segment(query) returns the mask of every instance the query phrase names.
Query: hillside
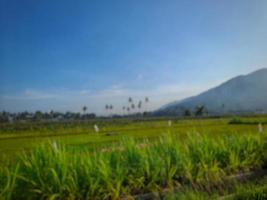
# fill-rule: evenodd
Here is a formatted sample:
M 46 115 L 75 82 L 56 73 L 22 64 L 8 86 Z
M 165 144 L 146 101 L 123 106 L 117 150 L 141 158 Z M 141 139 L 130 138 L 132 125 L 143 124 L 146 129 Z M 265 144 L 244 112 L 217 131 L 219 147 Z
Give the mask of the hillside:
M 208 90 L 196 96 L 191 97 L 184 99 L 180 101 L 173 102 L 169 104 L 164 106 L 155 112 L 155 114 L 160 115 L 179 115 L 183 114 L 185 109 L 189 109 L 193 111 L 197 106 L 201 106 L 203 105 L 208 109 L 209 113 L 217 114 L 220 113 L 231 113 L 254 112 L 267 112 L 267 68 L 264 68 L 251 73 L 247 75 L 243 75 L 235 77 L 229 80 L 218 86 Z

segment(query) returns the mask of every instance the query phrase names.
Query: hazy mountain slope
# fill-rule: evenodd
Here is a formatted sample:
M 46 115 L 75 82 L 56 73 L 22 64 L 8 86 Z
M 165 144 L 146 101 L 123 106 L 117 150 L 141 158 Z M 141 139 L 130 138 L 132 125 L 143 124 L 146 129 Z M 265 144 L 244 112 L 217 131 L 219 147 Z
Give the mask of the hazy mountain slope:
M 193 110 L 196 106 L 205 105 L 208 109 L 210 113 L 233 112 L 259 111 L 260 110 L 267 111 L 267 69 L 265 68 L 243 76 L 239 76 L 232 79 L 218 86 L 200 94 L 183 100 L 171 103 L 163 107 L 155 112 L 155 114 L 182 114 L 184 111 L 184 109 L 189 109 Z

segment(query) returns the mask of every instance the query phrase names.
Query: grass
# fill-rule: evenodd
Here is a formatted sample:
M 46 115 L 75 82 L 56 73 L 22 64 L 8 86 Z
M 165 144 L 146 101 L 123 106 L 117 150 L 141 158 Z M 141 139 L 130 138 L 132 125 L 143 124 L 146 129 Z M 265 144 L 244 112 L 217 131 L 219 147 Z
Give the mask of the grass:
M 138 119 L 108 119 L 66 123 L 61 122 L 55 123 L 24 123 L 4 124 L 0 125 L 0 161 L 9 158 L 14 159 L 17 153 L 25 149 L 30 150 L 34 149 L 37 145 L 50 140 L 56 140 L 67 145 L 72 146 L 72 148 L 93 148 L 96 146 L 100 146 L 119 141 L 124 137 L 145 138 L 156 138 L 169 132 L 175 135 L 184 135 L 189 132 L 197 132 L 201 134 L 206 134 L 212 137 L 225 133 L 237 133 L 242 134 L 253 133 L 257 133 L 258 131 L 257 125 L 229 124 L 228 123 L 231 118 L 221 118 L 217 119 L 172 119 L 173 122 L 171 127 L 168 127 L 167 119 L 156 119 L 150 120 L 146 119 L 142 120 Z M 100 133 L 96 134 L 93 128 L 94 123 L 98 125 L 100 129 Z M 259 119 L 254 117 L 248 119 Z
M 127 199 L 152 192 L 156 195 L 165 194 L 165 198 L 176 199 L 212 199 L 224 194 L 235 192 L 240 195 L 246 191 L 253 196 L 265 194 L 264 184 L 248 184 L 242 183 L 236 187 L 234 182 L 225 182 L 227 176 L 265 167 L 267 158 L 266 129 L 262 135 L 258 133 L 257 123 L 229 123 L 233 118 L 228 117 L 215 119 L 172 119 L 172 127 L 168 126 L 167 119 L 108 119 L 66 123 L 62 122 L 56 123 L 28 123 L 0 124 L 0 199 L 116 199 L 123 198 Z M 241 122 L 262 122 L 267 121 L 267 116 L 241 117 Z M 100 127 L 100 133 L 95 133 L 93 127 L 94 123 Z M 56 140 L 58 147 L 53 147 Z
M 232 118 L 229 122 L 229 124 L 236 124 L 251 125 L 263 124 L 267 124 L 267 122 L 266 118 L 247 118 L 236 117 Z
M 237 191 L 233 198 L 233 199 L 238 200 L 248 200 L 252 199 L 263 200 L 267 199 L 267 178 L 262 179 L 264 180 L 258 181 L 256 183 L 252 183 L 244 185 L 240 185 L 237 187 Z
M 214 199 L 219 200 L 217 199 L 226 200 L 266 200 L 267 198 L 267 179 L 266 177 L 259 181 L 254 181 L 250 183 L 240 184 L 241 183 L 236 183 L 232 185 L 232 190 L 230 194 L 226 193 L 224 195 L 220 195 L 219 193 L 210 194 L 206 192 L 194 190 L 193 188 L 188 188 L 174 194 L 172 193 L 166 195 L 164 199 L 173 200 L 199 200 Z
M 173 188 L 190 187 L 211 194 L 218 186 L 222 185 L 225 178 L 229 175 L 260 168 L 265 164 L 267 157 L 266 136 L 263 134 L 222 134 L 218 137 L 209 137 L 206 135 L 192 133 L 184 136 L 168 134 L 159 138 L 152 140 L 145 139 L 139 140 L 129 137 L 124 138 L 117 143 L 107 147 L 105 151 L 101 151 L 98 149 L 83 149 L 78 151 L 63 144 L 42 144 L 33 151 L 21 153 L 17 161 L 16 165 L 7 163 L 4 167 L 0 168 L 0 193 L 4 199 L 114 199 L 118 199 L 122 197 L 129 198 L 133 196 L 151 192 L 157 193 L 166 190 L 172 190 Z

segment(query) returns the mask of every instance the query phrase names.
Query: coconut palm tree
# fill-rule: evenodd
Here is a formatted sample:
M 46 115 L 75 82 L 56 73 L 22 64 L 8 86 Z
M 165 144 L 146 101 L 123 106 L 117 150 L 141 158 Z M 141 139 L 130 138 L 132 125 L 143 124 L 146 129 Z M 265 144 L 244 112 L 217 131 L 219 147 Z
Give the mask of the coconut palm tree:
M 123 112 L 123 116 L 125 113 L 126 107 L 124 106 L 122 108 Z
M 142 107 L 142 103 L 141 99 L 138 103 L 138 106 L 137 106 L 139 110 L 140 111 Z
M 105 105 L 105 109 L 107 112 L 108 115 L 109 105 L 108 104 Z
M 105 107 L 106 111 L 107 110 L 109 109 L 109 105 L 106 104 Z
M 209 114 L 208 113 L 208 112 L 207 108 L 203 105 L 201 106 L 197 106 L 196 108 L 195 115 L 197 116 L 201 116 Z
M 130 113 L 130 107 L 127 107 L 128 116 Z
M 128 100 L 129 103 L 132 103 L 133 101 L 132 97 L 129 97 Z
M 83 106 L 82 108 L 84 115 L 86 113 L 87 107 L 88 106 Z
M 111 110 L 111 117 L 112 115 L 113 105 L 111 103 L 109 106 L 109 110 Z
M 189 117 L 187 116 L 192 116 L 192 113 L 190 109 L 185 109 L 184 114 L 184 116 Z
M 133 109 L 135 109 L 135 104 L 133 102 L 131 105 L 131 109 L 135 110 Z
M 147 97 L 145 97 L 145 104 L 148 104 L 149 102 L 149 98 Z M 143 113 L 147 112 L 146 113 L 148 112 L 147 109 L 148 108 L 145 108 L 145 112 Z M 147 106 L 146 105 L 146 107 L 147 107 Z

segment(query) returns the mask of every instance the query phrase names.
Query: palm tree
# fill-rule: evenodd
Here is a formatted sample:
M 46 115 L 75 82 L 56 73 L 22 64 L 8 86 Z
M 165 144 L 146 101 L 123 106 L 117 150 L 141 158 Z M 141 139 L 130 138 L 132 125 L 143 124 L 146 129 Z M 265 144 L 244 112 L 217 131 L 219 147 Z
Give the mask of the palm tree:
M 130 96 L 128 99 L 129 104 L 130 103 L 134 102 L 133 101 L 133 100 Z
M 83 106 L 82 109 L 84 113 L 84 115 L 87 109 L 87 107 L 85 106 Z
M 145 103 L 148 104 L 149 102 L 149 98 L 147 97 L 145 97 Z M 147 113 L 148 112 L 146 108 L 144 113 L 145 115 L 145 111 Z
M 122 108 L 123 112 L 123 116 L 124 114 L 124 112 L 126 108 L 124 105 Z
M 110 103 L 109 108 L 111 111 L 111 116 L 112 116 L 113 104 L 112 106 Z
M 190 109 L 186 109 L 184 112 L 184 116 L 191 116 L 192 114 L 191 110 Z
M 129 116 L 130 111 L 130 107 L 127 107 L 127 110 Z
M 137 107 L 138 107 L 139 111 L 141 110 L 142 105 L 142 101 L 140 100 Z
M 106 104 L 105 107 L 106 111 L 107 110 L 109 109 L 109 105 Z
M 195 115 L 198 116 L 202 116 L 206 114 L 208 114 L 208 112 L 207 108 L 203 105 L 201 106 L 197 106 L 196 109 Z
M 107 103 L 105 106 L 105 110 L 107 111 L 108 114 L 109 106 Z

